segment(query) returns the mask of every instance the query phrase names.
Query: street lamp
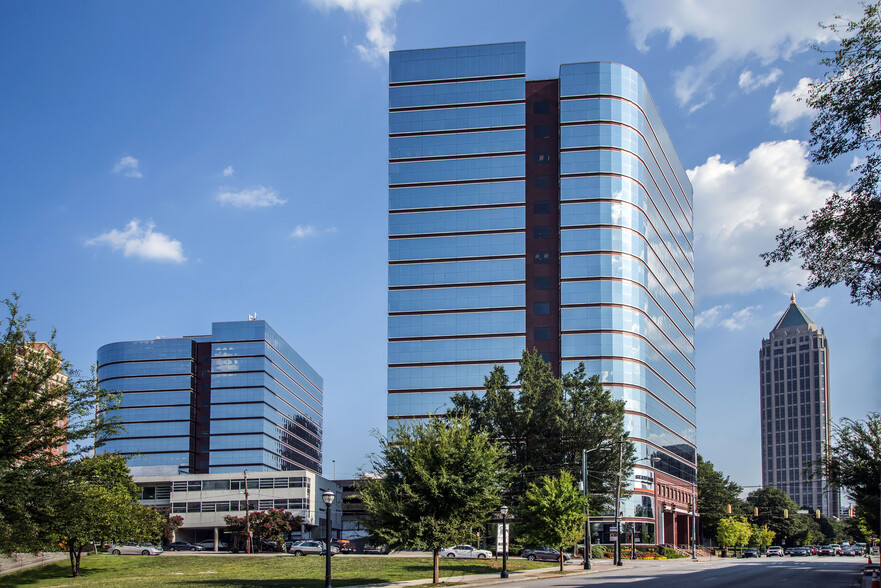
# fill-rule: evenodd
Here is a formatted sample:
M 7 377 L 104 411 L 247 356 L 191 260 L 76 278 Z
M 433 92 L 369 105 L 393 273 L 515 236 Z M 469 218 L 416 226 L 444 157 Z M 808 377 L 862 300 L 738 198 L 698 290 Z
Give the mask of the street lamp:
M 509 576 L 507 569 L 507 545 L 508 541 L 507 536 L 507 514 L 509 510 L 507 506 L 501 506 L 500 510 L 502 515 L 503 538 L 502 553 L 503 558 L 502 567 L 500 578 L 508 578 Z
M 585 509 L 584 541 L 585 543 L 583 565 L 583 569 L 590 570 L 591 566 L 590 558 L 591 554 L 590 535 L 590 520 L 589 501 L 586 500 Z M 588 480 L 587 455 L 591 452 L 606 448 L 608 446 L 601 445 L 589 450 L 582 449 L 582 487 L 583 497 L 587 499 L 589 495 L 588 484 Z
M 332 588 L 331 581 L 331 559 L 332 555 L 331 544 L 331 506 L 335 498 L 335 493 L 331 491 L 327 491 L 322 494 L 322 498 L 327 507 L 326 510 L 326 542 L 325 546 L 326 560 L 326 569 L 325 588 Z

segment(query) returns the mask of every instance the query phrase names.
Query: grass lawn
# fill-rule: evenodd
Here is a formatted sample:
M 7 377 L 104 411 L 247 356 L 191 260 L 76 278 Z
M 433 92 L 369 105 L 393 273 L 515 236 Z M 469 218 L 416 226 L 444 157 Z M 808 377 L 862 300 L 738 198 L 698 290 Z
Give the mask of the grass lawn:
M 151 588 L 180 587 L 234 587 L 243 586 L 305 588 L 324 588 L 325 557 L 303 557 L 195 556 L 130 556 L 92 555 L 81 560 L 81 578 L 71 578 L 69 561 L 50 564 L 13 574 L 0 576 L 0 587 L 120 587 L 143 586 Z M 432 558 L 376 557 L 343 556 L 332 558 L 333 586 L 338 587 L 432 578 Z M 440 563 L 441 578 L 466 574 L 497 573 L 501 568 L 501 560 L 456 560 L 442 559 Z M 554 563 L 531 562 L 517 558 L 509 558 L 507 568 L 511 571 L 559 566 Z

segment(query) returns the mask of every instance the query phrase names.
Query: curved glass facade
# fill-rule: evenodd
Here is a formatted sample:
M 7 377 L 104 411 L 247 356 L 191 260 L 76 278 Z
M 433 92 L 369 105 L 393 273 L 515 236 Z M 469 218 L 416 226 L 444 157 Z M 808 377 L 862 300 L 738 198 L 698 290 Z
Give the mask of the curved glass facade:
M 112 343 L 98 350 L 98 381 L 101 388 L 123 392 L 121 405 L 107 415 L 119 419 L 125 430 L 109 440 L 103 449 L 129 455 L 129 466 L 174 466 L 193 473 L 210 473 L 217 467 L 256 470 L 283 470 L 306 469 L 320 473 L 323 417 L 323 379 L 264 321 L 254 320 L 213 324 L 211 336 Z
M 571 371 L 581 362 L 627 405 L 627 425 L 640 458 L 659 458 L 653 468 L 686 483 L 695 479 L 695 413 L 694 276 L 692 187 L 642 78 L 629 67 L 611 63 L 563 64 L 558 80 L 526 81 L 524 43 L 392 52 L 390 56 L 389 171 L 388 425 L 446 410 L 452 392 L 479 390 L 493 365 L 505 365 L 513 382 L 521 350 L 537 348 L 558 374 Z M 623 506 L 630 516 L 651 516 L 656 509 L 650 497 L 642 496 Z

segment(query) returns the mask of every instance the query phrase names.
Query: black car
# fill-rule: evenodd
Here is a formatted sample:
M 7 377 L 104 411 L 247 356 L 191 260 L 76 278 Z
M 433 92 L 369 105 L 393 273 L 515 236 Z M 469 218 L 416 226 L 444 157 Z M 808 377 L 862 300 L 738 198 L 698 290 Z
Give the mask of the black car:
M 794 557 L 801 556 L 807 556 L 811 555 L 810 550 L 806 547 L 795 547 L 791 549 L 790 555 Z
M 564 562 L 572 557 L 570 554 L 564 553 L 561 554 L 558 550 L 547 546 L 544 546 L 533 549 L 525 549 L 521 554 L 522 557 L 532 561 L 560 561 L 561 556 Z
M 202 551 L 205 549 L 201 546 L 196 544 L 186 542 L 178 541 L 179 542 L 174 542 L 168 545 L 166 549 L 170 551 Z

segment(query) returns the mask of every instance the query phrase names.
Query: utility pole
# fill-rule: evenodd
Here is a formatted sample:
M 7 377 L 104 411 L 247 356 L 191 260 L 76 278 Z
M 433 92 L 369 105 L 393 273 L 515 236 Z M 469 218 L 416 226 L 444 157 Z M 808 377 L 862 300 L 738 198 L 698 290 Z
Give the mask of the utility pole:
M 584 509 L 585 514 L 584 533 L 584 544 L 583 567 L 586 571 L 591 569 L 590 554 L 591 554 L 590 539 L 590 516 L 589 505 L 587 502 L 588 490 L 587 467 L 586 456 L 587 458 L 587 450 L 582 448 L 582 489 L 585 500 Z
M 615 522 L 616 536 L 614 565 L 622 566 L 620 541 L 621 537 L 620 520 L 620 501 L 621 485 L 623 454 L 623 439 L 618 442 L 619 450 L 619 465 L 617 477 L 615 511 Z
M 692 560 L 697 560 L 696 553 L 696 499 L 695 484 L 696 483 L 692 482 L 692 508 L 691 519 L 692 535 L 691 539 L 692 553 Z
M 246 533 L 247 537 L 246 540 L 247 544 L 246 549 L 246 554 L 251 554 L 252 547 L 251 540 L 250 520 L 249 513 L 248 481 L 247 480 L 247 470 L 243 470 L 244 480 L 245 511 Z

